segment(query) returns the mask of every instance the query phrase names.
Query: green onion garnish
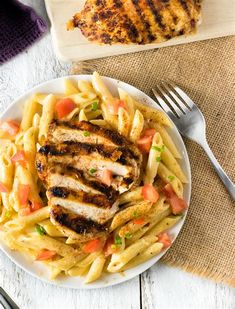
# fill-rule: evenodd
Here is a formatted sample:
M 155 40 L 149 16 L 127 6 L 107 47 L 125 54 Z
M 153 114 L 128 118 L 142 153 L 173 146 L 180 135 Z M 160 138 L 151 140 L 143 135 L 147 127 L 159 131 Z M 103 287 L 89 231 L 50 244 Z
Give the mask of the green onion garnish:
M 132 236 L 132 234 L 128 232 L 128 233 L 125 234 L 125 237 L 126 239 L 130 239 Z
M 116 236 L 115 239 L 115 244 L 117 245 L 121 245 L 122 244 L 122 240 L 120 236 Z
M 98 107 L 98 102 L 94 102 L 92 105 L 92 111 L 97 111 Z
M 86 137 L 90 136 L 90 132 L 86 131 L 84 131 L 83 135 Z
M 89 171 L 89 173 L 93 175 L 97 170 L 93 168 L 92 167 Z
M 39 235 L 45 235 L 46 233 L 45 229 L 41 226 L 37 224 L 35 227 L 35 229 Z
M 133 212 L 132 214 L 135 219 L 136 217 L 137 219 L 138 215 L 137 211 L 133 211 Z
M 112 250 L 116 250 L 117 248 L 118 247 L 114 244 L 112 244 L 111 247 Z
M 168 178 L 170 181 L 173 181 L 175 177 L 173 175 L 169 175 Z
M 160 152 L 163 152 L 165 148 L 165 145 L 162 145 L 162 147 L 154 146 L 151 147 L 152 149 Z
M 10 217 L 11 219 L 12 213 L 12 212 L 8 210 L 7 212 L 6 210 L 5 217 L 9 219 Z
M 156 161 L 159 162 L 161 161 L 161 157 L 156 157 Z
M 156 146 L 155 146 L 150 147 L 154 150 L 161 152 L 161 148 Z

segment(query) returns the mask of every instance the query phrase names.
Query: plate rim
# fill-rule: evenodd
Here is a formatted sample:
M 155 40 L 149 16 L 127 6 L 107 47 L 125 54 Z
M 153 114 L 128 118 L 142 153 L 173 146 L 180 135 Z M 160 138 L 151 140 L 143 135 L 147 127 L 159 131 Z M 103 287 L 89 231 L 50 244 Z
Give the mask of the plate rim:
M 41 276 L 34 271 L 28 269 L 17 260 L 6 245 L 0 241 L 0 249 L 13 263 L 19 267 L 28 274 L 41 281 L 55 286 L 70 289 L 88 290 L 101 288 L 105 288 L 120 284 L 130 280 L 137 276 L 141 275 L 142 273 L 151 268 L 154 264 L 158 263 L 162 256 L 164 256 L 170 248 L 165 249 L 163 252 L 153 258 L 151 265 L 143 266 L 152 260 L 149 260 L 137 266 L 136 265 L 137 269 L 134 273 L 129 275 L 122 276 L 118 273 L 121 279 L 113 282 L 103 283 L 98 286 L 94 286 L 93 283 L 89 284 L 83 283 L 83 286 L 74 286 L 66 285 L 63 280 L 51 280 Z M 145 104 L 141 101 L 142 104 L 152 107 L 163 112 L 170 121 L 172 123 L 174 132 L 180 140 L 182 145 L 181 150 L 184 154 L 183 158 L 188 176 L 188 191 L 187 198 L 188 208 L 180 222 L 181 224 L 179 230 L 174 237 L 173 244 L 180 233 L 185 223 L 191 199 L 192 184 L 192 180 L 191 167 L 187 149 L 185 145 L 184 141 L 177 128 L 169 117 L 157 104 L 151 97 L 144 92 L 138 88 L 126 82 L 113 78 L 105 76 L 101 76 L 104 80 L 112 83 L 113 84 L 123 84 L 129 88 L 130 87 L 135 91 L 140 92 L 143 97 L 145 97 L 146 101 L 152 104 Z M 75 78 L 77 81 L 79 77 L 87 79 L 91 79 L 92 74 L 74 74 L 70 75 L 67 75 L 48 80 L 37 85 L 29 89 L 12 101 L 7 107 L 0 115 L 0 120 L 5 119 L 5 116 L 14 105 L 18 104 L 22 104 L 22 100 L 26 99 L 33 93 L 37 92 L 37 90 L 46 86 L 51 83 L 58 82 L 67 78 L 71 79 Z M 157 257 L 159 258 L 156 261 L 153 259 Z M 21 253 L 17 252 L 17 254 L 24 255 Z M 142 269 L 138 270 L 142 265 Z M 28 264 L 31 262 L 27 260 Z

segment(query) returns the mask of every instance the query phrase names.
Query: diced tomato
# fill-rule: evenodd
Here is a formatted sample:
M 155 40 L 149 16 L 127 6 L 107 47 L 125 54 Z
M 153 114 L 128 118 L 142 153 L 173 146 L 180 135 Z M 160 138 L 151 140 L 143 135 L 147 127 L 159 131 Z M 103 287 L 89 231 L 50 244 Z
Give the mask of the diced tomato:
M 110 235 L 108 239 L 107 239 L 105 244 L 104 247 L 104 253 L 105 257 L 107 257 L 115 252 L 115 251 L 112 247 L 114 244 L 114 240 L 113 235 Z
M 152 143 L 152 141 L 153 137 L 156 132 L 156 129 L 152 128 L 148 129 L 145 129 L 139 140 L 137 142 L 138 147 L 142 153 L 149 153 Z
M 83 251 L 86 253 L 90 253 L 98 251 L 102 249 L 103 242 L 98 238 L 96 239 L 94 239 L 90 241 L 83 246 Z
M 182 213 L 188 207 L 186 201 L 183 199 L 178 197 L 174 191 L 171 185 L 172 184 L 167 184 L 163 189 L 163 193 L 164 193 L 166 197 L 168 202 L 169 202 L 171 207 L 172 213 L 176 215 Z
M 172 241 L 169 235 L 167 234 L 169 233 L 162 233 L 158 235 L 158 242 L 162 243 L 163 244 L 163 248 L 167 248 L 171 246 L 172 242 Z
M 20 126 L 18 122 L 14 120 L 8 120 L 3 122 L 2 122 L 0 126 L 0 129 L 12 136 L 16 135 L 18 132 L 20 128 Z
M 76 108 L 76 103 L 75 105 L 74 101 L 69 98 L 59 100 L 56 104 L 55 109 L 57 113 L 57 115 L 59 119 L 64 117 L 69 114 Z
M 3 193 L 8 193 L 9 191 L 9 190 L 5 184 L 1 182 L 0 183 L 0 192 Z
M 156 133 L 156 129 L 152 128 L 148 128 L 150 129 L 145 129 L 142 135 L 145 136 L 152 136 L 152 138 L 155 134 Z
M 152 143 L 152 141 L 153 137 L 151 136 L 144 136 L 140 138 L 137 142 L 138 147 L 141 152 L 144 153 L 149 153 Z
M 36 259 L 37 261 L 41 261 L 50 259 L 56 255 L 56 252 L 51 250 L 43 250 L 41 251 L 40 251 Z
M 17 163 L 17 162 L 22 165 L 25 166 L 26 162 L 27 164 L 26 156 L 25 152 L 23 150 L 21 151 L 17 151 L 16 154 L 11 157 L 12 164 L 13 163 Z
M 101 181 L 108 186 L 110 186 L 111 185 L 113 176 L 112 171 L 105 169 L 101 171 L 98 176 Z
M 115 100 L 109 104 L 108 105 L 108 109 L 110 113 L 110 114 L 115 115 L 119 114 L 118 113 L 119 108 L 121 108 L 121 107 L 125 109 L 126 109 L 126 102 L 123 100 L 117 99 Z
M 141 225 L 144 224 L 145 220 L 144 217 L 140 217 L 142 218 L 137 218 L 132 220 L 133 223 L 137 225 Z
M 145 184 L 142 189 L 142 195 L 145 201 L 146 200 L 147 200 L 153 203 L 157 202 L 158 198 L 159 200 L 159 195 L 158 191 L 154 188 L 152 184 Z
M 19 209 L 19 215 L 22 216 L 26 216 L 31 214 L 31 211 L 29 207 L 27 207 Z
M 18 195 L 19 201 L 22 206 L 23 206 L 24 204 L 25 206 L 28 201 L 29 194 L 30 190 L 30 186 L 29 185 L 19 184 L 18 187 Z
M 31 212 L 33 212 L 43 207 L 42 203 L 40 202 L 35 201 L 31 201 L 30 208 Z

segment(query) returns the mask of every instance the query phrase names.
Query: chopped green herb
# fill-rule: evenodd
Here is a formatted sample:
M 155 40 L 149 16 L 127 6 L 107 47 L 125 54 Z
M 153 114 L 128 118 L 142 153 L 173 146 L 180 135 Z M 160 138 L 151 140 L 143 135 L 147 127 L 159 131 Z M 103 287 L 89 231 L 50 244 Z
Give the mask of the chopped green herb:
M 133 215 L 134 218 L 138 218 L 139 215 L 138 215 L 137 211 L 133 211 L 132 215 Z
M 86 137 L 90 136 L 90 132 L 86 131 L 84 131 L 83 135 Z
M 150 147 L 154 150 L 161 152 L 161 148 L 156 146 L 155 146 Z
M 92 167 L 89 171 L 89 173 L 93 175 L 95 173 L 96 173 L 97 170 L 93 168 Z
M 118 247 L 114 244 L 112 244 L 111 247 L 112 250 L 116 250 L 117 248 Z
M 10 217 L 11 219 L 12 213 L 12 212 L 8 210 L 7 212 L 6 210 L 5 217 L 9 219 Z
M 128 232 L 128 233 L 125 234 L 125 238 L 128 239 L 132 238 L 132 234 Z
M 165 150 L 165 145 L 162 145 L 162 147 L 154 146 L 151 147 L 152 149 L 157 151 L 162 152 Z
M 122 244 L 122 240 L 120 236 L 116 236 L 115 239 L 115 244 L 117 245 L 121 245 Z
M 161 161 L 161 157 L 156 157 L 156 161 L 159 162 Z
M 35 227 L 36 230 L 39 235 L 45 235 L 46 233 L 45 229 L 41 226 L 37 224 Z
M 173 181 L 175 177 L 173 175 L 169 175 L 168 178 L 170 181 Z
M 94 102 L 92 105 L 92 111 L 97 111 L 99 104 L 98 106 L 98 102 Z

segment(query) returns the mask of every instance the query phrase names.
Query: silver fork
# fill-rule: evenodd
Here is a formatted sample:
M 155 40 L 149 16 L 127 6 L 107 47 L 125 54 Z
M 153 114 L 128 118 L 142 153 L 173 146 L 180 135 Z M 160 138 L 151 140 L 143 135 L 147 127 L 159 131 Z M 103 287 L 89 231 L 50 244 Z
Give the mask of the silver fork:
M 233 201 L 235 201 L 235 186 L 234 184 L 224 171 L 215 157 L 207 142 L 206 137 L 206 126 L 204 117 L 202 113 L 195 103 L 189 98 L 185 92 L 172 82 L 163 82 L 162 80 L 161 84 L 157 85 L 156 89 L 152 89 L 155 96 L 160 107 L 164 110 L 174 123 L 182 135 L 198 143 L 205 151 L 218 175 L 232 198 Z

